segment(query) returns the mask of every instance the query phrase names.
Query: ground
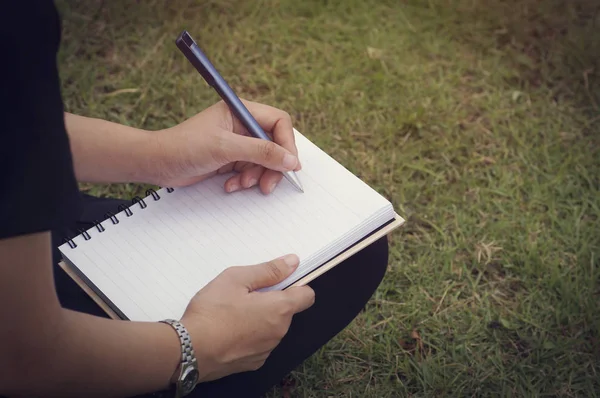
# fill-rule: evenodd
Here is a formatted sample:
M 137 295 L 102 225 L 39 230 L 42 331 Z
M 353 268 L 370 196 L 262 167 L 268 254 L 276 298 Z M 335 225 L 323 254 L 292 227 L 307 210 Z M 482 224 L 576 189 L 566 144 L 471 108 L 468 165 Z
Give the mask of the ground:
M 203 1 L 139 2 L 59 1 L 64 26 L 60 64 L 66 110 L 148 129 L 158 129 L 174 125 L 218 100 L 173 44 L 181 30 L 189 30 L 240 96 L 288 110 L 299 130 L 392 201 L 398 212 L 408 220 L 404 228 L 392 234 L 389 270 L 384 282 L 355 322 L 297 370 L 269 395 L 286 397 L 591 396 L 600 396 L 600 77 L 600 9 L 595 1 L 471 0 L 307 0 Z M 145 189 L 135 184 L 85 185 L 81 188 L 96 194 L 129 198 Z

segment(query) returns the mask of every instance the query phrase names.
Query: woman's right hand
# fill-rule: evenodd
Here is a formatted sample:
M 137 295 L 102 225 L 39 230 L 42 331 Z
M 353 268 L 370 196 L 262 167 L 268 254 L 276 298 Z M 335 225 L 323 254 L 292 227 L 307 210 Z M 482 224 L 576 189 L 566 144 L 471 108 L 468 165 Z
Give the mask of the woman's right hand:
M 233 373 L 255 370 L 261 367 L 267 358 L 288 331 L 293 315 L 310 307 L 314 302 L 314 292 L 309 286 L 295 287 L 280 291 L 257 292 L 256 290 L 274 285 L 288 277 L 297 268 L 299 261 L 296 255 L 289 255 L 262 264 L 230 267 L 199 291 L 190 302 L 182 318 L 182 322 L 190 333 L 198 364 L 201 382 L 218 379 Z

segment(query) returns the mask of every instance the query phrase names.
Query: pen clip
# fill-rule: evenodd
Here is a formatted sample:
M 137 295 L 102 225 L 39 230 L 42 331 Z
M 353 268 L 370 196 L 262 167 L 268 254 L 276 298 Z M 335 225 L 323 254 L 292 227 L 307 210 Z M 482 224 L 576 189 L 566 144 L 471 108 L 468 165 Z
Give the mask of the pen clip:
M 186 57 L 191 64 L 195 67 L 209 85 L 213 88 L 215 82 L 211 73 L 197 58 L 202 58 L 206 64 L 211 65 L 207 58 L 197 45 L 194 40 L 188 32 L 184 30 L 176 40 L 176 45 Z

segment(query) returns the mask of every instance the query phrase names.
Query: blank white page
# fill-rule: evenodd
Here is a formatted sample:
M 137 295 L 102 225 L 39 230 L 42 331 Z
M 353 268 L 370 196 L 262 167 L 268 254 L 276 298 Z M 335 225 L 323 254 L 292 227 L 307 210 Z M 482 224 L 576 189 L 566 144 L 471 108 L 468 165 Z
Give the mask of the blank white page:
M 64 244 L 59 248 L 64 256 L 73 265 L 130 320 L 149 321 L 180 317 L 194 294 L 229 266 L 257 264 L 288 253 L 296 253 L 301 261 L 298 270 L 284 282 L 263 290 L 282 289 L 316 268 L 394 217 L 391 203 L 343 167 L 302 135 L 295 130 L 298 149 L 303 168 L 298 175 L 306 192 L 300 193 L 284 178 L 271 195 L 263 195 L 258 188 L 226 194 L 223 187 L 229 175 L 220 175 L 194 185 L 169 192 L 164 188 L 157 191 L 161 198 L 155 201 L 151 195 L 143 199 L 148 206 L 143 210 L 138 203 L 129 207 L 134 214 L 129 217 L 123 212 L 114 211 L 120 223 L 103 220 L 104 233 L 92 227 L 87 231 L 92 239 L 86 240 L 80 235 L 74 238 L 76 249 Z

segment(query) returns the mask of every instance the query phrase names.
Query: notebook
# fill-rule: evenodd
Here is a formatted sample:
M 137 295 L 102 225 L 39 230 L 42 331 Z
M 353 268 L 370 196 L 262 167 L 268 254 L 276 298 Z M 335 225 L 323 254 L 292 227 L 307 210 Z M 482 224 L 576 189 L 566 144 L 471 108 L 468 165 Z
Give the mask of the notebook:
M 288 253 L 296 253 L 301 260 L 298 269 L 286 280 L 261 290 L 274 290 L 307 283 L 335 266 L 343 266 L 343 260 L 405 223 L 388 200 L 295 130 L 296 142 L 303 167 L 297 174 L 304 187 L 304 194 L 298 191 L 284 178 L 271 195 L 265 195 L 257 188 L 230 193 L 225 192 L 223 186 L 230 174 L 218 175 L 189 187 L 149 190 L 146 197 L 134 199 L 130 206 L 117 209 L 101 222 L 66 241 L 59 248 L 63 258 L 62 267 L 111 317 L 136 321 L 156 321 L 167 318 L 180 318 L 193 295 L 228 267 L 261 263 Z M 369 264 L 364 264 L 365 272 L 369 272 Z

